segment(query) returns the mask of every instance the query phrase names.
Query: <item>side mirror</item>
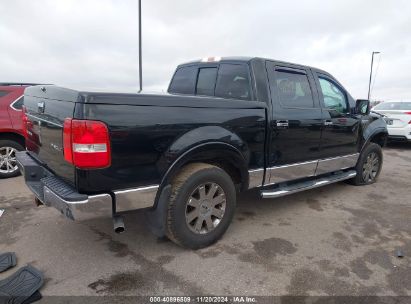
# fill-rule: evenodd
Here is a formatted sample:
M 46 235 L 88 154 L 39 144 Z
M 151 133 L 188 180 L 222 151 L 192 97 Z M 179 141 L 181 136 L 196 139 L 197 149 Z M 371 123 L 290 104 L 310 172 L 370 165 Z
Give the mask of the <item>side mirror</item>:
M 356 114 L 367 115 L 370 113 L 370 101 L 368 100 L 363 99 L 360 99 L 356 100 Z

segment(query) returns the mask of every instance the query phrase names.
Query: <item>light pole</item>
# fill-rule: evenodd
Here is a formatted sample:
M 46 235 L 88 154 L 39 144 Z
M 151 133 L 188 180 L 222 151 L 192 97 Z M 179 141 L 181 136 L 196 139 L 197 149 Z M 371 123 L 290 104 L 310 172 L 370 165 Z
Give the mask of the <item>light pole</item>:
M 370 76 L 369 81 L 368 96 L 368 100 L 370 100 L 370 94 L 371 84 L 372 78 L 373 62 L 374 54 L 377 54 L 381 53 L 377 51 L 373 51 L 372 54 L 371 65 Z
M 142 29 L 141 10 L 141 0 L 139 0 L 139 82 L 140 88 L 139 92 L 141 92 L 143 83 L 142 82 Z

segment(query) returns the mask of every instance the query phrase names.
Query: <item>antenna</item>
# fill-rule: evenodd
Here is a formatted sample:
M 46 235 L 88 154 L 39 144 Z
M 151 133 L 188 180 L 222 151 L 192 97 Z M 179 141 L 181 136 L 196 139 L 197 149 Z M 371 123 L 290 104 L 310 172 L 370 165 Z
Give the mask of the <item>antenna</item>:
M 143 91 L 142 90 L 142 84 L 143 86 L 142 77 L 142 29 L 141 10 L 141 0 L 139 0 L 139 87 L 140 85 L 139 92 Z

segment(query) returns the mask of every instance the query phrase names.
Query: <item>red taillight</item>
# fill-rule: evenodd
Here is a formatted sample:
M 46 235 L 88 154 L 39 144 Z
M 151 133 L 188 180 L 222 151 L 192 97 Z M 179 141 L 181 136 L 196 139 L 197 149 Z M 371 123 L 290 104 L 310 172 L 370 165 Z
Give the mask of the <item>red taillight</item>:
M 75 120 L 67 118 L 64 123 L 63 135 L 64 151 L 64 156 L 67 161 L 82 169 L 91 169 L 104 168 L 110 166 L 111 162 L 111 153 L 108 129 L 104 123 L 98 121 L 80 120 Z
M 407 112 L 404 112 L 404 114 L 406 114 L 411 115 L 411 111 Z
M 72 119 L 70 118 L 66 118 L 64 122 L 63 129 L 63 143 L 64 157 L 66 161 L 73 164 L 72 145 L 72 137 L 71 133 L 72 123 Z
M 26 113 L 27 113 L 26 108 L 24 105 L 22 108 L 22 124 L 23 134 L 26 140 L 27 138 L 28 140 L 28 128 L 27 123 L 28 125 L 28 119 Z

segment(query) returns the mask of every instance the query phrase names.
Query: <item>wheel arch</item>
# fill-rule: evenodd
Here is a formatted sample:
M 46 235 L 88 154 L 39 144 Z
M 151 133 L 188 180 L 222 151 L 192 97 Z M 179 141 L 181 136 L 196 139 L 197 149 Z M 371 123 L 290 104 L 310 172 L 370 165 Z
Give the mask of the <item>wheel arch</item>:
M 18 143 L 24 147 L 25 147 L 25 137 L 18 133 L 8 132 L 0 132 L 0 140 L 9 140 L 14 141 Z
M 169 166 L 162 179 L 155 202 L 155 207 L 163 188 L 168 185 L 175 174 L 181 170 L 185 166 L 191 163 L 200 162 L 211 164 L 219 167 L 225 171 L 233 179 L 233 183 L 237 185 L 239 190 L 247 189 L 249 180 L 247 162 L 241 152 L 234 146 L 228 143 L 212 141 L 196 145 L 183 153 Z
M 364 141 L 361 148 L 361 152 L 363 151 L 367 144 L 371 143 L 369 142 L 375 143 L 382 147 L 384 147 L 386 143 L 388 137 L 388 133 L 386 129 L 384 128 L 379 128 L 375 130 L 373 131 L 375 132 L 370 133 Z

